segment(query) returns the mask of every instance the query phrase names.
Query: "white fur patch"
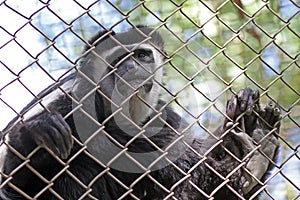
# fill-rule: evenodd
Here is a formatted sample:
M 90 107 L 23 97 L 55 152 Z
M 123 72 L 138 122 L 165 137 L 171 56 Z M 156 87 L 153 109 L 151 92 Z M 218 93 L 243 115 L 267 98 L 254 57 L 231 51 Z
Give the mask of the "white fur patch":
M 160 91 L 160 87 L 158 83 L 157 85 L 157 82 L 161 83 L 162 82 L 163 72 L 163 67 L 161 66 L 163 63 L 163 59 L 161 53 L 156 50 L 152 45 L 148 44 L 132 44 L 130 45 L 124 45 L 127 49 L 132 50 L 141 48 L 144 49 L 150 49 L 153 53 L 155 67 L 161 67 L 158 69 L 155 68 L 151 69 L 147 69 L 152 71 L 152 73 L 155 73 L 155 77 L 154 75 L 155 80 L 151 89 L 150 93 L 144 95 L 140 93 L 141 94 L 141 98 L 151 106 L 156 107 L 159 97 Z M 130 100 L 130 101 L 124 104 L 122 102 L 123 112 L 127 113 L 127 116 L 131 118 L 134 123 L 139 124 L 145 120 L 153 111 L 152 109 L 148 107 L 145 103 L 136 96 L 133 96 Z M 117 48 L 124 48 L 119 46 L 119 47 L 112 48 L 114 49 L 112 50 L 117 50 Z

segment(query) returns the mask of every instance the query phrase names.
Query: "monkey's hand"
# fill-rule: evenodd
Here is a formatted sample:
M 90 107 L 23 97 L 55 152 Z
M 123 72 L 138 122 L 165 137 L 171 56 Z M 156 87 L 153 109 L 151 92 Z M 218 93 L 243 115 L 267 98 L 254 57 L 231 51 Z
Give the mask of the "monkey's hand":
M 253 131 L 256 127 L 257 123 L 257 114 L 260 110 L 259 99 L 259 91 L 257 90 L 253 90 L 249 88 L 246 88 L 241 90 L 236 94 L 238 95 L 233 95 L 230 100 L 228 100 L 226 109 L 226 113 L 227 117 L 224 123 L 224 128 L 226 129 L 227 128 L 227 124 L 229 121 L 234 122 L 239 122 L 238 126 L 235 128 L 237 132 L 243 131 L 252 136 Z
M 227 115 L 234 121 L 225 123 L 225 129 L 230 129 L 234 137 L 241 143 L 243 151 L 244 159 L 246 162 L 242 179 L 243 185 L 242 192 L 247 195 L 260 181 L 264 176 L 270 167 L 270 163 L 274 160 L 279 144 L 275 135 L 279 128 L 280 110 L 277 106 L 270 104 L 265 107 L 264 110 L 260 110 L 258 103 L 258 98 L 259 94 L 249 89 L 239 91 L 237 96 L 233 96 L 228 102 L 227 109 Z M 240 122 L 238 128 L 232 128 L 232 126 L 236 121 Z M 244 102 L 246 102 L 244 106 Z
M 26 143 L 32 143 L 31 140 L 37 145 L 48 148 L 55 154 L 65 160 L 69 155 L 71 151 L 73 144 L 73 140 L 70 127 L 59 113 L 50 113 L 46 112 L 31 119 L 25 122 L 19 127 L 17 132 L 20 134 L 23 139 L 27 141 Z
M 254 130 L 252 138 L 254 146 L 253 147 L 254 152 L 249 154 L 251 156 L 247 162 L 246 166 L 244 170 L 245 171 L 244 176 L 246 180 L 244 184 L 243 191 L 245 195 L 252 190 L 259 182 L 263 178 L 270 166 L 274 162 L 279 144 L 278 139 L 277 141 L 277 136 L 279 132 L 280 124 L 280 115 L 281 113 L 279 108 L 276 104 L 274 107 L 272 103 L 269 103 L 260 113 L 258 121 L 258 127 Z

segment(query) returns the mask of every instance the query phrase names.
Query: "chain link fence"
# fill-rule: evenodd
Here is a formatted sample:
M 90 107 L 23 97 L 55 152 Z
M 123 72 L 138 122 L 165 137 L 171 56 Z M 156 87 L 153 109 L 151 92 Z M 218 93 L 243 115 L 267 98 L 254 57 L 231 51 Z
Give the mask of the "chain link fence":
M 70 73 L 77 71 L 82 52 L 82 47 L 88 44 L 88 39 L 99 31 L 110 31 L 121 32 L 138 24 L 146 25 L 154 28 L 163 36 L 168 57 L 166 64 L 161 97 L 166 102 L 189 123 L 189 127 L 197 134 L 197 138 L 205 138 L 224 121 L 226 100 L 239 90 L 246 87 L 256 88 L 260 91 L 262 105 L 271 102 L 279 105 L 282 111 L 281 129 L 279 138 L 280 146 L 278 160 L 271 176 L 263 183 L 261 199 L 300 199 L 300 156 L 299 152 L 300 142 L 300 68 L 299 64 L 300 36 L 300 2 L 296 0 L 251 0 L 247 1 L 237 0 L 218 1 L 192 0 L 173 0 L 161 1 L 153 0 L 137 1 L 101 0 L 97 1 L 69 0 L 64 1 L 54 0 L 45 1 L 39 0 L 21 1 L 5 0 L 0 2 L 0 129 L 2 130 L 13 117 L 18 117 L 21 121 L 25 115 L 21 111 L 31 99 L 38 99 L 43 104 L 42 100 L 37 96 L 41 90 L 52 84 L 56 84 Z M 1 131 L 1 147 L 5 146 L 25 160 L 9 174 L 0 174 L 6 181 L 1 183 L 0 188 L 9 185 L 26 199 L 38 198 L 44 191 L 49 190 L 59 199 L 63 198 L 51 188 L 55 179 L 47 180 L 37 172 L 36 175 L 46 182 L 47 186 L 34 197 L 31 197 L 19 188 L 10 183 L 15 173 L 30 162 L 30 157 L 39 150 L 36 149 L 26 158 L 6 144 L 5 139 L 7 132 Z M 169 193 L 164 199 L 175 199 L 171 190 L 181 184 L 182 179 L 169 188 L 161 184 L 147 173 L 137 177 L 132 186 L 125 185 L 106 168 L 99 176 L 106 173 L 127 191 L 118 199 L 139 199 L 132 193 L 134 185 L 145 176 Z M 72 179 L 87 190 L 81 199 L 90 198 L 90 185 L 85 185 L 72 173 L 68 171 L 69 162 L 59 161 Z M 191 182 L 191 187 L 198 191 L 199 187 Z M 213 199 L 213 195 L 208 194 L 206 199 Z M 226 178 L 219 188 L 227 183 Z M 98 160 L 90 154 L 88 155 L 94 160 Z M 254 198 L 259 195 L 255 194 L 250 198 Z M 60 177 L 60 172 L 54 177 Z

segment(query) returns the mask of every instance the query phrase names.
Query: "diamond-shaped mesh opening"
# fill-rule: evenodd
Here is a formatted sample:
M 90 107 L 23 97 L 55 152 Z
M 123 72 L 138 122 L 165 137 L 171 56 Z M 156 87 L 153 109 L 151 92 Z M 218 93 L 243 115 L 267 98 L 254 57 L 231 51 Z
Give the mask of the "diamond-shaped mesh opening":
M 300 2 L 296 0 L 266 1 L 262 0 L 228 0 L 224 1 L 190 0 L 145 1 L 91 0 L 44 1 L 40 0 L 22 1 L 7 0 L 0 2 L 0 199 L 192 199 L 274 199 L 278 200 L 299 199 L 300 189 L 299 162 L 300 94 L 299 39 L 300 31 L 299 20 Z

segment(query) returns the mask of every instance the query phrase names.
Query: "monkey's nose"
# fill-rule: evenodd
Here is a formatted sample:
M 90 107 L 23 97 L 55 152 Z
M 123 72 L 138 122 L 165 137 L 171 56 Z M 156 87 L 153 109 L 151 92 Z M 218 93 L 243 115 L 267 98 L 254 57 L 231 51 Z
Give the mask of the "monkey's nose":
M 154 81 L 150 80 L 144 84 L 143 87 L 145 88 L 145 92 L 148 93 L 150 92 L 153 86 L 153 82 Z
M 138 70 L 138 66 L 136 62 L 130 59 L 129 59 L 127 60 L 122 64 L 125 66 L 125 67 L 128 73 L 129 72 L 134 72 Z
M 118 75 L 119 75 L 124 78 L 126 77 L 123 77 L 127 74 L 132 74 L 132 75 L 136 73 L 138 71 L 138 67 L 137 62 L 136 64 L 133 60 L 129 59 L 127 60 L 126 60 L 119 65 L 117 71 Z

